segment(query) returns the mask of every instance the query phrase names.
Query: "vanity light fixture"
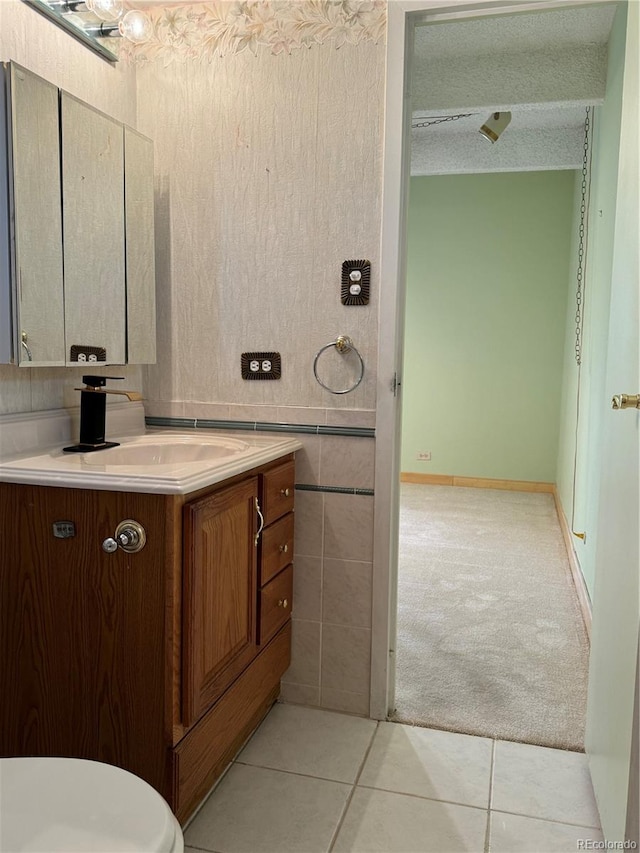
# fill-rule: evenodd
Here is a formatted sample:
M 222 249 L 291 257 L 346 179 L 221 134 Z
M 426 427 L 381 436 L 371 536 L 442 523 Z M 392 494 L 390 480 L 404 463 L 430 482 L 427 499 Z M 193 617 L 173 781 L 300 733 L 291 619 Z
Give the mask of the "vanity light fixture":
M 48 0 L 47 5 L 61 14 L 78 13 L 88 12 L 92 13 L 102 20 L 107 21 L 113 21 L 119 19 L 122 15 L 124 10 L 123 5 L 123 0 Z
M 152 34 L 153 29 L 149 18 L 144 12 L 137 10 L 124 11 L 123 0 L 22 0 L 104 58 L 114 63 L 119 58 L 97 39 L 123 37 L 135 43 L 144 43 Z
M 96 38 L 123 37 L 135 43 L 143 43 L 148 40 L 152 33 L 152 25 L 147 15 L 141 11 L 135 10 L 129 10 L 118 23 L 103 23 L 99 25 L 85 27 L 85 31 Z
M 511 112 L 506 111 L 504 112 L 494 112 L 481 127 L 479 131 L 483 137 L 492 143 L 495 143 L 511 121 Z

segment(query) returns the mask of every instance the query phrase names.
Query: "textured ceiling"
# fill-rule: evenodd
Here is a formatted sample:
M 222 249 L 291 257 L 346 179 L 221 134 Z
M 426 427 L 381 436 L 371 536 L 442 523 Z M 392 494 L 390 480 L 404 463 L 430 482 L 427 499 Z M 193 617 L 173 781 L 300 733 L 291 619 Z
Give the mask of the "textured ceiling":
M 526 106 L 512 107 L 512 119 L 508 129 L 505 133 L 536 128 L 561 128 L 583 126 L 585 118 L 585 107 L 571 105 L 549 108 L 539 107 L 530 109 Z M 415 133 L 444 134 L 467 133 L 471 130 L 475 132 L 491 113 L 488 109 L 475 111 L 470 116 L 419 129 Z M 435 120 L 428 112 L 416 111 L 413 116 L 413 124 Z M 442 117 L 449 113 L 441 113 Z
M 585 105 L 600 103 L 604 92 L 606 48 L 615 12 L 615 5 L 595 6 L 490 17 L 417 27 L 415 42 L 413 103 L 424 108 L 414 109 L 413 122 L 458 112 L 474 113 L 469 117 L 412 131 L 412 174 L 431 174 L 578 168 L 581 163 Z M 510 109 L 513 121 L 494 146 L 484 140 L 477 130 L 494 109 Z M 578 87 L 584 83 L 584 92 L 569 84 L 568 78 L 577 53 L 586 63 L 575 76 Z M 540 56 L 549 60 L 541 64 Z
M 416 27 L 414 53 L 416 57 L 424 55 L 431 59 L 448 56 L 457 57 L 491 53 L 496 50 L 514 52 L 537 50 L 544 48 L 563 48 L 571 45 L 598 44 L 605 45 L 608 40 L 616 7 L 610 4 L 605 6 L 596 6 L 488 17 L 453 23 L 442 23 Z

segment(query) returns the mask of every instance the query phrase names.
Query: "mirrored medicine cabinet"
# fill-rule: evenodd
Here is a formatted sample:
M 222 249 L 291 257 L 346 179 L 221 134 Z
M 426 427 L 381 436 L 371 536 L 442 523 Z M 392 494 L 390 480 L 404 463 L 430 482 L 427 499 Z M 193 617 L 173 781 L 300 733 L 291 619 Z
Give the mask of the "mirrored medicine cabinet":
M 155 363 L 155 306 L 153 144 L 149 139 L 13 62 L 1 65 L 0 100 L 0 362 L 34 367 L 75 366 L 89 362 L 112 364 Z

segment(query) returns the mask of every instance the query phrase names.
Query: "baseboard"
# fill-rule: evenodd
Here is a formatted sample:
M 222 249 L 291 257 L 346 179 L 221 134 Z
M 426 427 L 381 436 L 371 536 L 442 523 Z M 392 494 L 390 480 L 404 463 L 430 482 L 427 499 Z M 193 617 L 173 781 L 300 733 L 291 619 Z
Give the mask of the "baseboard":
M 574 538 L 569 525 L 556 488 L 554 486 L 553 493 L 557 513 L 564 541 L 571 572 L 585 627 L 589 641 L 591 638 L 592 608 L 590 598 L 586 584 L 574 547 Z
M 555 494 L 555 487 L 554 483 L 486 478 L 465 477 L 452 475 L 426 474 L 411 472 L 402 472 L 400 476 L 401 482 L 420 484 L 441 485 L 504 490 Z
M 442 485 L 453 486 L 453 477 L 448 475 L 423 474 L 411 472 L 402 472 L 400 476 L 401 482 L 436 485 Z

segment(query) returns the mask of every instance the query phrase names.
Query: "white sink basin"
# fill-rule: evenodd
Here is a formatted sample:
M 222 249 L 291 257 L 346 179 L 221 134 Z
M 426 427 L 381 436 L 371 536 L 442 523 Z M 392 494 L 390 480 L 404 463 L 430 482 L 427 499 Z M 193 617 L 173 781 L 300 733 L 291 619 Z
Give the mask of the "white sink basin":
M 223 433 L 194 429 L 183 432 L 159 430 L 145 433 L 122 435 L 120 446 L 90 453 L 64 453 L 61 446 L 70 443 L 68 435 L 60 436 L 57 447 L 52 450 L 44 450 L 0 460 L 0 481 L 71 488 L 81 488 L 154 494 L 188 494 L 221 482 L 301 449 L 301 443 L 291 436 L 265 436 L 248 432 L 237 437 Z M 117 441 L 117 433 L 112 431 L 113 438 Z
M 241 440 L 223 436 L 195 438 L 191 436 L 145 436 L 128 443 L 117 447 L 82 455 L 84 464 L 98 466 L 133 466 L 140 467 L 170 465 L 201 462 L 205 463 L 239 454 L 249 449 L 249 444 Z

